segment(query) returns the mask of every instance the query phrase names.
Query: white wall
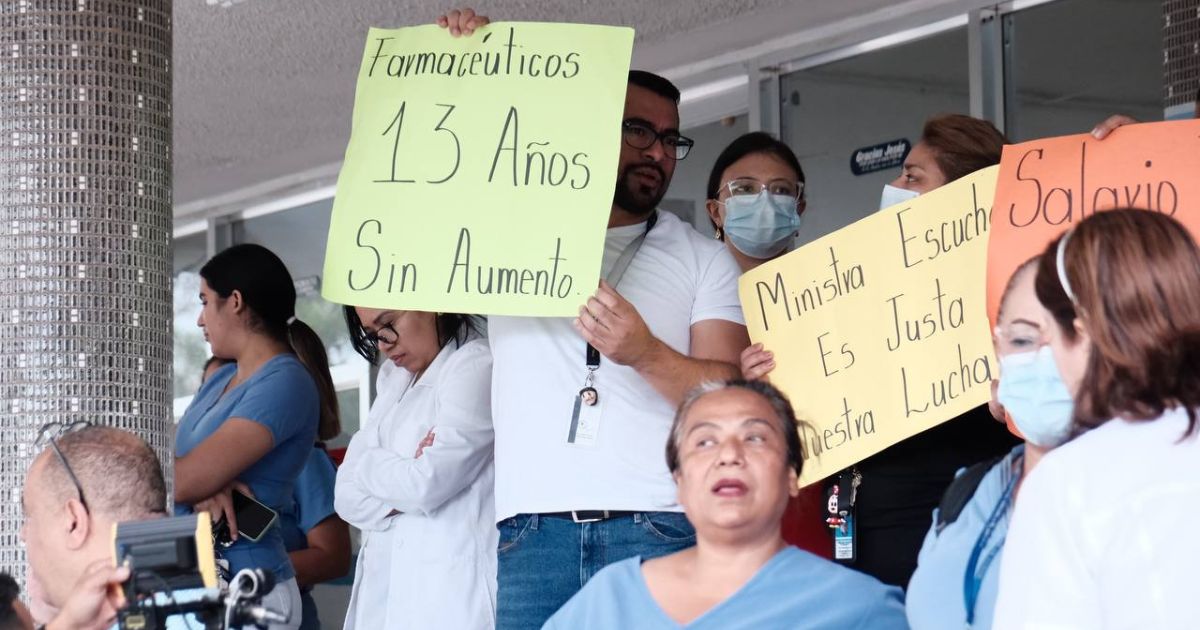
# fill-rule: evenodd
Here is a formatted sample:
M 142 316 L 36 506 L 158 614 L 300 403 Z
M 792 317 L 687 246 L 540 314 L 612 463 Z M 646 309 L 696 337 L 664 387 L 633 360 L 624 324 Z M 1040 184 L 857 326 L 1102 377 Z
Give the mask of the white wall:
M 782 115 L 783 138 L 796 152 L 806 173 L 808 205 L 798 242 L 802 244 L 837 230 L 877 210 L 883 185 L 898 176 L 898 169 L 857 176 L 850 169 L 850 159 L 856 149 L 900 138 L 916 143 L 925 117 L 938 112 L 966 112 L 969 106 L 966 85 L 959 91 L 912 85 L 878 85 L 848 81 L 803 71 L 783 77 L 780 90 L 785 100 Z

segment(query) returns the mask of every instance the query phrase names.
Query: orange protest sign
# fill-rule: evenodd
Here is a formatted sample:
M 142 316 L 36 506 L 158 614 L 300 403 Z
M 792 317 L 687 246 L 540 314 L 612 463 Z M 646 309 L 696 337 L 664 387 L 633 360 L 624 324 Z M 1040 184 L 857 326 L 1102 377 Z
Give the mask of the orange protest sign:
M 1047 244 L 1076 223 L 1096 212 L 1118 208 L 1135 208 L 1166 213 L 1175 217 L 1194 234 L 1200 234 L 1200 120 L 1137 124 L 1119 128 L 1102 142 L 1087 134 L 1037 140 L 1004 147 L 992 215 L 987 268 L 987 306 L 990 319 L 995 322 L 1001 295 L 1008 280 L 1019 266 L 1043 251 Z

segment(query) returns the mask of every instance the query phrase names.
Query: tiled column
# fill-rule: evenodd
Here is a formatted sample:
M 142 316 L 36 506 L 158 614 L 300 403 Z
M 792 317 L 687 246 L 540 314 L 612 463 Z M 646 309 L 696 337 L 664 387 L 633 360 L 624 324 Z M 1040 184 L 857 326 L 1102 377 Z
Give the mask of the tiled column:
M 171 43 L 171 0 L 1 0 L 0 21 L 0 569 L 19 577 L 24 574 L 24 553 L 17 536 L 22 521 L 20 492 L 37 429 L 47 423 L 86 420 L 132 430 L 151 442 L 169 471 L 172 440 L 171 403 Z

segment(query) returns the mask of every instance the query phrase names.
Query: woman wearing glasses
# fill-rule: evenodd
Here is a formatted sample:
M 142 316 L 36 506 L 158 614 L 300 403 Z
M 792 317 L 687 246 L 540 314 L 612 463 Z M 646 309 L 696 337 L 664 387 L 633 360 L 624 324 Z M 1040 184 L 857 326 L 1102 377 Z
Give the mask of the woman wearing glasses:
M 467 315 L 347 307 L 345 313 L 352 343 L 359 354 L 374 364 L 381 359 L 376 396 L 365 425 L 352 439 L 336 479 L 335 506 L 340 517 L 362 530 L 362 543 L 344 628 L 366 630 L 395 627 L 485 629 L 494 627 L 497 534 L 493 504 L 493 429 L 491 419 L 491 353 Z
M 708 179 L 706 208 L 716 232 L 716 238 L 725 242 L 743 272 L 788 252 L 799 230 L 805 206 L 804 193 L 804 174 L 795 155 L 787 145 L 765 133 L 753 132 L 737 138 L 718 156 Z
M 826 484 L 828 497 L 835 485 L 845 489 L 857 487 L 852 505 L 842 507 L 853 513 L 855 525 L 855 553 L 851 566 L 890 584 L 905 587 L 916 566 L 917 556 L 929 526 L 929 516 L 959 469 L 1009 452 L 1017 442 L 990 414 L 983 404 L 951 420 L 890 447 L 829 479 Z M 920 140 L 906 158 L 901 175 L 883 190 L 881 208 L 899 203 L 959 179 L 979 169 L 998 163 L 1006 138 L 989 122 L 961 115 L 937 115 L 926 121 Z M 761 378 L 775 368 L 772 353 L 755 343 L 741 355 L 745 378 Z
M 1047 342 L 1052 316 L 1038 301 L 1034 286 L 1037 271 L 1036 258 L 1026 262 L 1013 274 L 1002 296 L 994 336 L 995 351 L 1000 362 L 1001 376 L 996 398 L 1001 414 L 1026 440 L 1003 457 L 982 462 L 963 471 L 947 490 L 918 556 L 918 565 L 907 590 L 906 609 L 909 622 L 913 630 L 955 630 L 966 627 L 984 630 L 991 628 L 999 581 L 1000 557 L 1020 483 L 1048 451 L 1068 440 L 1070 425 L 1071 395 L 1060 380 L 1045 377 L 1054 364 Z
M 736 139 L 718 156 L 708 178 L 706 207 L 718 240 L 723 240 L 743 272 L 788 253 L 800 227 L 806 204 L 804 197 L 805 175 L 794 152 L 784 143 L 763 132 L 751 132 Z M 819 486 L 812 486 L 790 501 L 783 519 L 783 536 L 789 542 L 826 558 L 830 555 L 828 530 L 820 520 L 821 491 Z M 747 356 L 762 351 L 757 343 L 746 351 Z
M 245 568 L 260 568 L 273 572 L 278 585 L 263 604 L 289 617 L 289 622 L 271 628 L 298 628 L 302 620 L 300 593 L 279 527 L 272 525 L 255 541 L 239 534 L 231 496 L 235 489 L 253 497 L 277 513 L 290 509 L 295 482 L 318 434 L 337 434 L 340 430 L 336 399 L 323 344 L 314 331 L 295 317 L 296 294 L 290 273 L 277 255 L 259 245 L 245 244 L 228 248 L 208 261 L 200 271 L 202 310 L 198 320 L 214 356 L 234 362 L 217 370 L 201 387 L 179 423 L 176 439 L 175 488 L 176 512 L 209 511 L 215 522 L 225 517 L 233 543 L 220 551 L 233 573 Z
M 1093 213 L 1047 247 L 1038 259 L 1035 289 L 1038 300 L 1052 315 L 1046 334 L 1048 349 L 1037 356 L 1039 388 L 1069 390 L 1073 402 L 1053 414 L 1069 423 L 1073 440 L 1050 452 L 1024 481 L 1008 533 L 1001 572 L 994 625 L 998 630 L 1036 628 L 1121 628 L 1192 629 L 1200 618 L 1200 598 L 1196 597 L 1196 568 L 1200 559 L 1200 443 L 1200 250 L 1186 228 L 1164 213 L 1127 209 Z

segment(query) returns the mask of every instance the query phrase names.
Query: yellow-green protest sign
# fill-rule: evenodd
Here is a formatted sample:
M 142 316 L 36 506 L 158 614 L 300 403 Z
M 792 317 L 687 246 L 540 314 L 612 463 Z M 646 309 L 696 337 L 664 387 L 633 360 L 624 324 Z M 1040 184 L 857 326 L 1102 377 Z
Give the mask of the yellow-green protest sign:
M 634 31 L 627 28 L 549 23 L 494 23 L 460 39 L 433 25 L 392 30 L 370 29 L 358 78 L 351 137 L 337 185 L 324 267 L 323 296 L 331 301 L 360 306 L 446 312 L 570 317 L 597 287 L 606 225 L 612 201 L 621 139 L 621 124 Z
M 985 273 L 990 216 L 998 169 L 993 166 L 904 203 L 883 210 L 743 275 L 739 282 L 740 299 L 752 339 L 774 353 L 776 366 L 769 379 L 791 399 L 799 418 L 807 423 L 800 430 L 804 463 L 801 484 L 813 483 L 919 432 L 931 428 L 989 400 L 994 363 L 986 309 Z

